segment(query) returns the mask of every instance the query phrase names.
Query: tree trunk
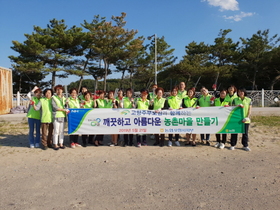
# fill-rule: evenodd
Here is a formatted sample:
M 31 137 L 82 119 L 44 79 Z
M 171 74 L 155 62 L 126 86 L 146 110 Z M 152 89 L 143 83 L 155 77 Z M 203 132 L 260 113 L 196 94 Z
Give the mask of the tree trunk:
M 21 92 L 21 85 L 22 79 L 22 75 L 20 74 L 19 84 L 19 88 L 18 91 Z
M 83 80 L 83 75 L 81 76 L 80 77 L 78 88 L 78 90 L 77 88 L 78 92 L 80 92 Z
M 95 86 L 94 91 L 95 95 L 98 87 L 98 80 L 99 79 L 95 78 Z
M 53 89 L 55 85 L 56 73 L 56 71 L 53 71 L 52 73 L 52 77 L 51 88 Z
M 83 79 L 83 74 L 80 78 L 78 89 L 79 92 L 80 90 L 82 85 Z M 88 64 L 89 59 L 88 57 L 85 63 L 83 69 L 83 71 L 84 73 Z
M 124 77 L 125 71 L 124 69 L 122 72 L 121 82 L 120 85 L 120 89 L 122 89 L 124 81 Z
M 132 78 L 132 68 L 130 71 L 130 75 L 129 82 L 130 80 L 129 84 L 130 82 L 130 88 L 133 89 Z
M 274 88 L 274 86 L 280 79 L 280 75 L 276 76 L 273 80 L 271 84 L 271 90 L 275 89 Z
M 104 78 L 104 90 L 106 93 L 106 86 L 107 86 L 106 82 L 108 69 L 108 64 L 104 58 L 103 60 L 105 69 L 104 67 L 105 71 Z

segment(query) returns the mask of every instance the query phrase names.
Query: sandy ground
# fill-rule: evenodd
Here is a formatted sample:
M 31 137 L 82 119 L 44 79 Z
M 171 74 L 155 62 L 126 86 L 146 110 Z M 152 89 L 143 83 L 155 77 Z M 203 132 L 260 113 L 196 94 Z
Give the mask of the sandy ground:
M 15 122 L 15 124 L 8 124 L 0 126 L 0 209 L 120 209 L 234 209 L 280 209 L 280 127 L 270 127 L 258 126 L 253 123 L 250 128 L 250 140 L 249 145 L 252 151 L 248 152 L 241 150 L 242 146 L 239 140 L 236 150 L 232 151 L 228 150 L 229 144 L 223 150 L 214 148 L 215 140 L 214 134 L 211 135 L 211 147 L 199 144 L 195 147 L 187 146 L 160 147 L 152 146 L 153 140 L 148 140 L 149 146 L 140 148 L 132 147 L 111 147 L 105 146 L 69 149 L 55 151 L 51 149 L 44 151 L 40 149 L 32 149 L 28 148 L 27 134 L 28 130 L 27 124 Z M 107 136 L 104 143 L 108 143 L 111 137 Z M 184 145 L 184 138 L 180 138 L 181 145 Z M 67 135 L 64 142 L 69 142 Z

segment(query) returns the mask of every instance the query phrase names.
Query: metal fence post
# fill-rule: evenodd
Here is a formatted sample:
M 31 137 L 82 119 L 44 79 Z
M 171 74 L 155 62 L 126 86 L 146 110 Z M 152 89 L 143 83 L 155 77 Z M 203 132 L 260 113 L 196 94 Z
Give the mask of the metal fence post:
M 264 89 L 262 89 L 261 98 L 262 107 L 264 107 Z

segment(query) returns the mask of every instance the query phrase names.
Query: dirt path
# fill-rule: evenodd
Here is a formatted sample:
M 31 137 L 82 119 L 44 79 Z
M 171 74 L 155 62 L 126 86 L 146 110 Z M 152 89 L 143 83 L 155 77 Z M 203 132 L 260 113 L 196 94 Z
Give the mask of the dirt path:
M 238 143 L 236 150 L 231 151 L 226 148 L 222 150 L 202 145 L 195 147 L 159 147 L 151 146 L 153 141 L 149 141 L 149 146 L 140 148 L 132 147 L 108 147 L 108 146 L 67 149 L 56 151 L 50 149 L 46 151 L 39 149 L 27 149 L 27 131 L 9 132 L 0 136 L 0 169 L 0 182 L 1 186 L 0 195 L 0 209 L 100 209 L 214 209 L 279 209 L 280 201 L 280 141 L 279 137 L 280 128 L 275 128 L 270 136 L 266 135 L 265 128 L 256 126 L 251 128 L 250 137 L 251 152 L 246 152 L 240 149 L 242 145 Z M 212 145 L 214 145 L 214 135 L 211 135 Z M 107 137 L 105 143 L 110 141 Z

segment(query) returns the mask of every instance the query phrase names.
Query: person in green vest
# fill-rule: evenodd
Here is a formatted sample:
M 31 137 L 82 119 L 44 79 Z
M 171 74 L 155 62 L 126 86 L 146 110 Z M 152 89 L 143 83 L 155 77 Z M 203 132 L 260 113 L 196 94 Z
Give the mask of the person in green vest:
M 150 103 L 148 99 L 147 98 L 148 94 L 148 90 L 144 89 L 143 88 L 140 92 L 141 94 L 141 98 L 138 98 L 136 101 L 136 109 L 144 110 L 148 110 L 149 108 Z M 147 140 L 146 142 L 147 136 L 146 134 L 138 134 L 136 135 L 137 143 L 137 147 L 141 148 L 139 147 L 143 146 L 147 146 Z
M 94 101 L 94 107 L 97 108 L 105 108 L 107 105 L 107 100 L 105 98 L 105 91 L 101 90 L 99 90 L 99 98 L 95 100 Z M 94 145 L 97 146 L 103 145 L 103 141 L 104 135 L 102 134 L 97 134 L 95 138 Z
M 136 108 L 135 107 L 135 105 L 133 96 L 133 92 L 131 88 L 127 88 L 129 89 L 126 89 L 126 97 L 123 98 L 123 108 L 128 109 Z M 127 145 L 132 146 L 133 144 L 133 136 L 135 135 L 131 134 L 125 134 L 123 135 L 124 137 L 124 145 L 122 146 L 126 147 Z
M 70 96 L 67 100 L 66 98 L 66 104 L 67 108 L 80 108 L 80 101 L 78 97 L 77 98 L 78 92 L 76 88 L 71 88 L 69 91 Z M 78 143 L 78 141 L 79 135 L 71 135 L 69 136 L 70 140 L 70 147 L 73 148 L 82 146 Z
M 38 110 L 36 111 L 33 106 L 33 104 L 37 105 L 39 102 L 42 94 L 42 90 L 36 86 L 31 92 L 31 94 L 34 93 L 34 95 L 31 99 L 28 112 L 27 113 L 28 122 L 29 126 L 29 140 L 30 148 L 35 148 L 33 147 L 39 148 L 40 146 L 40 132 L 41 124 L 40 115 L 40 111 Z M 34 127 L 36 130 L 36 135 L 34 139 L 34 136 Z
M 150 105 L 149 109 L 152 110 L 160 111 L 164 108 L 165 102 L 165 100 L 167 99 L 163 98 L 164 89 L 160 87 L 158 87 L 155 91 L 156 96 Z M 164 146 L 165 134 L 155 134 L 155 141 L 154 146 L 156 146 L 158 145 L 162 147 Z
M 119 89 L 117 95 L 116 99 L 118 103 L 119 108 L 123 108 L 124 107 L 123 104 L 124 97 L 123 94 L 123 90 L 121 89 Z
M 176 87 L 174 87 L 171 91 L 171 96 L 168 97 L 165 102 L 164 108 L 167 109 L 172 110 L 177 109 L 181 109 L 182 107 L 182 100 L 181 98 L 177 96 L 178 92 L 178 88 Z M 168 146 L 171 147 L 172 145 L 173 134 L 169 134 L 168 136 L 169 140 L 168 142 Z M 179 139 L 179 134 L 175 134 L 175 144 L 176 146 L 180 146 Z
M 209 107 L 213 105 L 214 105 L 214 101 L 215 97 L 209 94 L 208 89 L 204 87 L 202 87 L 200 91 L 201 93 L 197 101 L 197 107 L 195 108 L 205 107 Z M 202 144 L 203 142 L 204 144 L 204 140 L 206 140 L 206 145 L 210 146 L 210 134 L 200 134 Z
M 230 98 L 226 98 L 227 92 L 227 90 L 226 89 L 222 89 L 220 92 L 219 97 L 214 99 L 214 106 L 224 106 L 226 107 L 230 105 L 231 104 L 231 100 Z M 227 137 L 227 134 L 215 134 L 217 143 L 213 146 L 217 148 L 224 149 Z M 221 137 L 222 135 L 222 139 L 221 141 Z
M 84 95 L 84 93 L 88 91 L 88 88 L 86 86 L 82 86 L 80 90 L 80 93 L 78 97 L 80 101 L 84 101 L 85 100 Z
M 181 99 L 185 98 L 187 95 L 187 91 L 185 89 L 186 87 L 185 82 L 180 82 L 179 85 L 178 89 L 178 93 L 177 96 Z
M 152 86 L 151 93 L 150 91 L 147 98 L 149 101 L 153 101 L 157 96 L 155 92 L 155 91 L 158 87 L 157 84 L 153 84 Z
M 229 85 L 227 89 L 226 100 L 230 100 L 230 105 L 231 105 L 234 99 L 238 97 L 236 91 L 237 93 L 237 88 L 233 85 Z
M 183 99 L 182 104 L 182 108 L 195 108 L 197 105 L 197 98 L 195 96 L 195 88 L 189 88 L 187 92 L 187 96 L 184 98 Z M 196 134 L 192 134 L 188 133 L 186 135 L 186 141 L 185 145 L 189 145 L 196 146 Z M 192 137 L 192 141 L 190 141 L 191 135 Z
M 66 114 L 68 110 L 65 107 L 66 103 L 66 99 L 63 95 L 63 87 L 62 85 L 58 85 L 54 87 L 56 94 L 57 95 L 53 95 L 52 98 L 53 116 L 54 120 L 53 125 L 54 125 L 53 144 L 54 145 L 53 149 L 56 150 L 61 149 L 65 149 L 64 142 L 64 129 L 66 118 Z
M 93 109 L 94 107 L 94 100 L 92 100 L 92 96 L 91 92 L 87 91 L 83 93 L 84 100 L 81 104 L 81 108 L 86 108 Z M 94 135 L 89 135 L 86 134 L 82 135 L 82 145 L 83 147 L 87 147 L 88 142 L 90 144 L 95 144 L 93 145 L 98 146 L 98 143 L 95 143 L 94 140 Z
M 242 122 L 243 122 L 245 127 L 245 131 L 242 135 L 242 141 L 243 149 L 246 151 L 251 151 L 251 150 L 248 146 L 248 136 L 249 126 L 251 121 L 250 119 L 251 115 L 252 103 L 251 99 L 247 97 L 247 92 L 245 88 L 241 88 L 237 90 L 238 94 L 238 97 L 233 100 L 232 105 L 235 106 L 241 106 L 239 107 L 243 108 L 243 118 Z M 231 140 L 231 145 L 230 150 L 234 150 L 237 143 L 237 140 L 238 134 L 233 134 Z
M 37 105 L 33 104 L 33 108 L 36 110 L 40 110 L 41 127 L 42 131 L 42 137 L 41 141 L 42 147 L 43 150 L 47 150 L 48 148 L 52 148 L 53 128 L 53 121 L 52 106 L 52 102 L 53 90 L 51 89 L 45 89 L 43 92 L 44 97 L 40 99 Z
M 110 91 L 109 90 L 108 95 L 107 103 L 104 108 L 114 108 L 114 109 L 118 108 L 119 104 L 117 100 L 114 97 L 114 91 Z M 118 134 L 112 134 L 111 137 L 111 142 L 107 145 L 110 146 L 117 146 L 118 144 Z M 121 98 L 121 95 L 120 96 Z

